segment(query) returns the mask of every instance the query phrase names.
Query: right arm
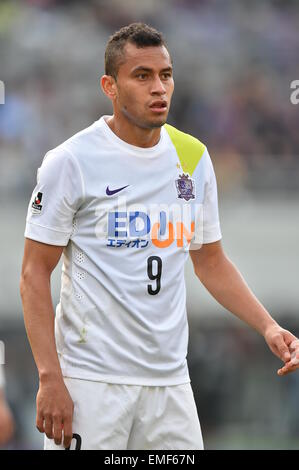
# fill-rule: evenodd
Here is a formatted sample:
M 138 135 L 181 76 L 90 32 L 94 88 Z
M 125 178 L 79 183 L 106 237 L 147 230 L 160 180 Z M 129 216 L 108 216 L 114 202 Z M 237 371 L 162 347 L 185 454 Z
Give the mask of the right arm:
M 40 432 L 45 432 L 48 438 L 53 439 L 57 445 L 62 443 L 62 428 L 64 433 L 63 444 L 66 448 L 71 444 L 72 434 L 73 403 L 64 382 L 56 349 L 54 330 L 54 311 L 52 303 L 50 279 L 52 272 L 59 261 L 64 247 L 42 243 L 26 238 L 20 284 L 20 290 L 23 307 L 25 327 L 39 375 L 39 390 L 37 396 L 37 407 L 36 426 Z

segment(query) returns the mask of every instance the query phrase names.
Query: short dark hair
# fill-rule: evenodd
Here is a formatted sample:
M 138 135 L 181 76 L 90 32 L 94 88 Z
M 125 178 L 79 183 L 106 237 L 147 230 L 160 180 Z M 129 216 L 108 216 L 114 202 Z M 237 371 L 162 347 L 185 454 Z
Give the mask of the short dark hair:
M 110 37 L 105 50 L 105 74 L 112 76 L 116 79 L 119 67 L 125 61 L 124 56 L 124 48 L 127 42 L 134 44 L 139 48 L 154 46 L 164 46 L 168 49 L 162 33 L 144 23 L 133 23 L 124 27 L 123 27 L 112 35 Z

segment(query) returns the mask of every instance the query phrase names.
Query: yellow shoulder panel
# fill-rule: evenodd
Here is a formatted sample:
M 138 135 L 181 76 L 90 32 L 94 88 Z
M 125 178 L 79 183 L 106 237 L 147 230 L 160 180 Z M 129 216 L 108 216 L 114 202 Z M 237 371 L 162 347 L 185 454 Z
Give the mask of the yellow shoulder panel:
M 170 137 L 174 146 L 175 146 L 182 168 L 184 172 L 189 173 L 190 177 L 192 175 L 206 148 L 206 146 L 200 141 L 194 137 L 190 135 L 178 130 L 174 127 L 166 123 L 164 126 Z

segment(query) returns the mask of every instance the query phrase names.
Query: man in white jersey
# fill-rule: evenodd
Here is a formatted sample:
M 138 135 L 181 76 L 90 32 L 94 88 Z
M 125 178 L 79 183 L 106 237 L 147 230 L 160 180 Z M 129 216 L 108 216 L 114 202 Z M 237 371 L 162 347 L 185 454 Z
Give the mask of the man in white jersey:
M 105 74 L 101 80 L 102 89 L 113 105 L 113 116 L 105 116 L 46 154 L 37 175 L 37 183 L 29 204 L 25 233 L 25 247 L 21 281 L 21 291 L 26 329 L 39 373 L 40 385 L 37 397 L 37 428 L 45 434 L 45 449 L 62 449 L 69 446 L 74 433 L 82 449 L 203 449 L 203 441 L 187 365 L 188 330 L 184 276 L 184 264 L 190 253 L 196 276 L 222 305 L 261 333 L 272 351 L 286 363 L 278 373 L 283 375 L 297 368 L 298 339 L 279 326 L 255 297 L 236 268 L 223 252 L 218 212 L 216 180 L 208 150 L 200 141 L 166 124 L 174 85 L 172 63 L 167 47 L 160 33 L 146 25 L 137 23 L 123 28 L 110 38 L 105 53 Z M 60 301 L 56 309 L 55 328 L 49 277 L 63 253 L 63 264 Z

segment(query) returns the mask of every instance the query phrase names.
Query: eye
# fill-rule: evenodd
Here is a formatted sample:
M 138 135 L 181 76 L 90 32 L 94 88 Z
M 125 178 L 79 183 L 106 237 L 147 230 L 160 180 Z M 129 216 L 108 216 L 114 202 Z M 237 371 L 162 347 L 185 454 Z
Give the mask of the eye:
M 172 74 L 169 72 L 164 73 L 162 75 L 163 79 L 168 79 L 172 77 Z
M 145 80 L 147 78 L 147 74 L 145 73 L 139 73 L 136 77 L 142 80 Z

